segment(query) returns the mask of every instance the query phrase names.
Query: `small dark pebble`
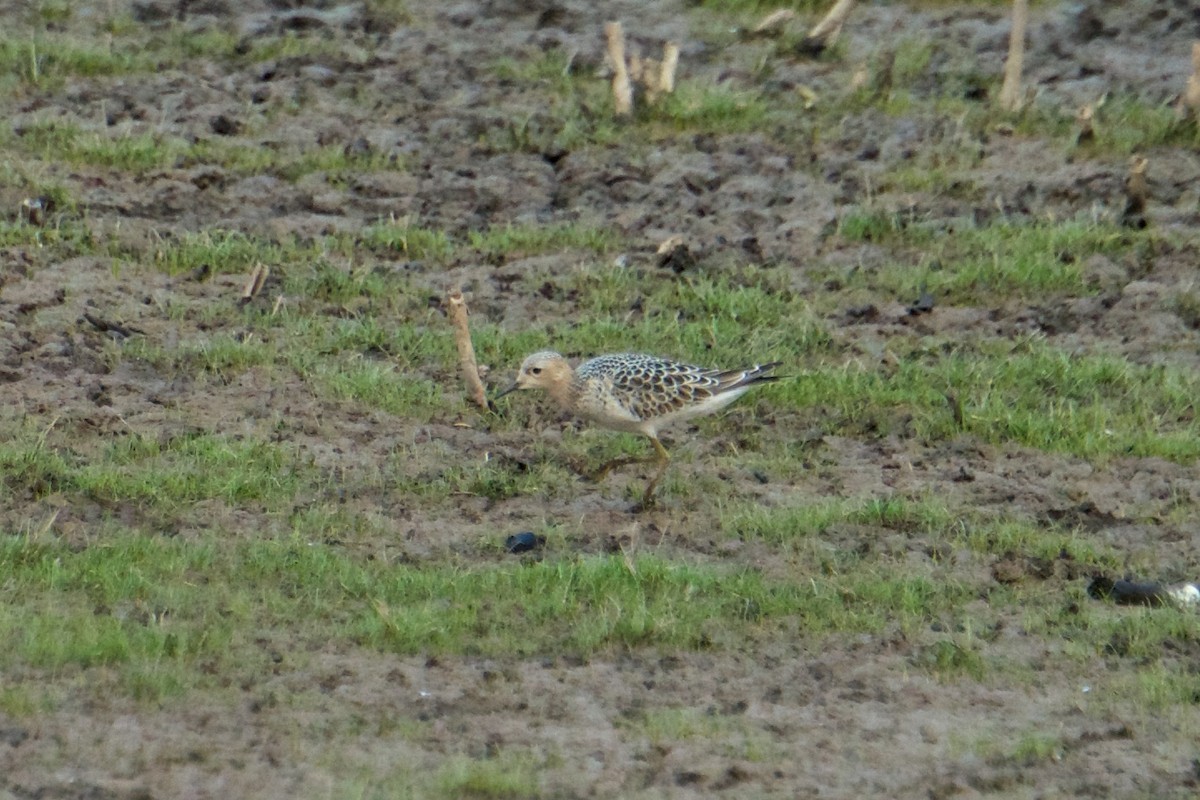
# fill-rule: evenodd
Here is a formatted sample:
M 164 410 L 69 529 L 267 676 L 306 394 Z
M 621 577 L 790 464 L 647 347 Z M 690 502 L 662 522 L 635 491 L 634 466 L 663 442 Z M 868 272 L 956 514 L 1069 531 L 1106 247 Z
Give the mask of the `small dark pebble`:
M 660 267 L 671 269 L 675 274 L 681 274 L 693 268 L 697 264 L 697 259 L 686 244 L 680 243 L 665 252 L 659 254 L 658 263 Z
M 19 726 L 5 726 L 0 728 L 0 741 L 14 748 L 19 746 L 29 738 L 29 733 L 27 729 Z
M 1111 598 L 1115 603 L 1125 605 L 1137 605 L 1160 606 L 1166 603 L 1166 594 L 1161 585 L 1156 583 L 1138 583 L 1127 580 L 1113 580 L 1101 575 L 1096 575 L 1088 587 L 1088 594 L 1095 599 Z
M 241 132 L 243 126 L 241 122 L 224 114 L 220 114 L 210 119 L 210 128 L 214 134 L 225 136 L 235 135 Z
M 544 542 L 544 537 L 538 536 L 531 532 L 526 531 L 508 537 L 505 542 L 505 547 L 508 552 L 514 554 L 531 551 L 540 547 Z
M 846 310 L 845 315 L 849 320 L 854 321 L 872 322 L 878 319 L 879 312 L 876 306 L 872 304 L 867 304 L 862 306 L 852 306 Z
M 880 152 L 879 146 L 869 142 L 857 155 L 856 158 L 861 161 L 872 161 L 878 159 Z
M 908 309 L 909 315 L 918 315 L 932 311 L 935 305 L 935 300 L 932 294 L 922 287 L 918 298 Z

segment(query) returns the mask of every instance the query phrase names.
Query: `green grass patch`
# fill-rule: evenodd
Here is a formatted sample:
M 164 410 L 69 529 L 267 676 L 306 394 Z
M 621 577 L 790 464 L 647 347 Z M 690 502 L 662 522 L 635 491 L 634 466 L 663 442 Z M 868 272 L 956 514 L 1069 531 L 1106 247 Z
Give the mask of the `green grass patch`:
M 796 540 L 819 537 L 835 525 L 848 523 L 900 530 L 924 532 L 936 536 L 946 534 L 961 524 L 960 518 L 936 498 L 914 501 L 899 497 L 827 500 L 807 505 L 774 508 L 755 506 L 731 510 L 724 518 L 722 526 L 728 534 L 744 539 L 762 539 L 777 546 Z
M 162 271 L 173 276 L 202 268 L 214 274 L 250 272 L 258 262 L 272 267 L 281 263 L 290 253 L 285 245 L 236 231 L 211 230 L 192 233 L 188 232 L 172 239 L 164 240 L 154 254 L 155 265 Z
M 29 36 L 9 35 L 0 37 L 0 74 L 17 77 L 21 82 L 32 87 L 45 88 L 60 85 L 68 79 L 118 75 L 150 70 L 154 62 L 141 49 L 116 46 L 100 37 L 88 38 L 43 34 Z
M 141 360 L 165 370 L 172 370 L 198 378 L 208 378 L 223 382 L 250 369 L 272 364 L 279 355 L 276 346 L 260 336 L 222 332 L 201 340 L 184 343 L 174 348 L 165 348 L 148 339 L 132 339 L 122 350 L 123 357 Z
M 439 769 L 436 777 L 437 789 L 443 797 L 486 800 L 517 800 L 521 798 L 536 798 L 544 796 L 540 789 L 539 776 L 545 767 L 544 760 L 531 754 L 505 749 L 495 757 L 485 760 L 477 760 L 461 757 L 451 759 Z
M 297 486 L 296 467 L 292 458 L 277 446 L 262 442 L 238 442 L 216 435 L 200 434 L 161 442 L 132 434 L 114 441 L 94 460 L 71 450 L 48 445 L 44 438 L 21 436 L 0 445 L 0 466 L 5 471 L 4 483 L 11 491 L 38 496 L 54 493 L 75 493 L 107 504 L 130 501 L 145 507 L 178 511 L 184 505 L 207 499 L 220 499 L 231 505 L 259 502 L 275 505 L 291 497 Z
M 1118 356 L 1069 354 L 1036 339 L 1023 342 L 981 342 L 977 345 L 921 349 L 900 356 L 900 363 L 891 374 L 854 365 L 818 367 L 771 390 L 775 399 L 811 413 L 819 409 L 833 429 L 887 434 L 904 425 L 928 440 L 947 439 L 965 433 L 993 443 L 1011 442 L 1044 450 L 1095 458 L 1117 455 L 1156 456 L 1188 463 L 1200 455 L 1199 432 L 1191 410 L 1198 384 L 1196 376 L 1178 367 L 1136 365 Z
M 391 253 L 399 253 L 410 259 L 426 259 L 436 262 L 445 261 L 455 247 L 445 232 L 419 226 L 408 220 L 392 220 L 380 222 L 365 228 L 358 241 L 365 248 Z
M 326 37 L 289 31 L 279 36 L 259 36 L 248 40 L 232 30 L 218 28 L 196 31 L 181 25 L 145 35 L 144 28 L 128 18 L 112 17 L 103 22 L 102 27 L 107 36 L 97 36 L 94 26 L 86 33 L 68 32 L 69 11 L 63 19 L 42 20 L 42 27 L 53 24 L 60 30 L 44 30 L 0 36 L 0 74 L 11 76 L 23 85 L 40 89 L 58 89 L 71 79 L 103 78 L 185 68 L 198 59 L 243 65 L 275 60 L 366 60 L 368 53 Z
M 885 267 L 875 273 L 850 275 L 849 284 L 860 282 L 904 298 L 915 297 L 923 286 L 942 302 L 993 305 L 1000 299 L 1043 297 L 1047 294 L 1088 294 L 1083 281 L 1082 266 L 1089 256 L 1100 253 L 1117 259 L 1148 242 L 1152 234 L 1131 232 L 1118 226 L 1079 222 L 1023 224 L 1002 223 L 983 227 L 965 226 L 952 230 L 933 228 L 918 220 L 894 213 L 866 210 L 848 215 L 839 224 L 840 233 L 849 240 L 880 242 L 912 250 L 919 264 L 897 263 Z
M 921 667 L 945 679 L 961 679 L 965 678 L 978 681 L 983 679 L 987 671 L 986 664 L 975 643 L 962 638 L 956 639 L 943 638 L 919 649 L 913 659 L 914 665 Z
M 881 577 L 874 588 L 818 582 L 771 582 L 752 572 L 671 563 L 656 557 L 590 557 L 525 564 L 427 565 L 421 568 L 358 561 L 331 547 L 294 541 L 187 541 L 114 532 L 79 550 L 40 535 L 10 536 L 0 541 L 0 631 L 11 645 L 0 658 L 4 666 L 46 669 L 118 665 L 129 685 L 189 687 L 203 680 L 194 670 L 201 661 L 220 656 L 236 660 L 247 646 L 245 631 L 275 629 L 304 641 L 353 645 L 400 653 L 459 653 L 484 655 L 589 654 L 640 646 L 694 649 L 735 643 L 800 624 L 805 631 L 874 630 L 898 614 L 930 615 L 960 600 L 961 592 L 927 582 Z
M 1154 103 L 1125 91 L 1108 95 L 1096 109 L 1093 121 L 1094 138 L 1078 147 L 1080 152 L 1089 156 L 1129 155 L 1165 146 L 1195 147 L 1200 141 L 1200 130 L 1193 121 L 1180 118 L 1172 104 Z M 1078 130 L 1072 109 L 1050 108 L 1036 104 L 1018 114 L 1015 123 L 1016 133 L 1031 137 L 1051 137 L 1066 146 L 1074 146 Z
M 720 713 L 714 708 L 703 709 L 691 707 L 687 708 L 653 708 L 627 716 L 618 723 L 623 738 L 641 740 L 651 745 L 673 748 L 680 742 L 697 741 L 721 741 L 725 757 L 760 762 L 776 756 L 780 748 L 769 733 L 746 719 L 745 715 Z
M 45 120 L 23 127 L 11 141 L 13 146 L 42 161 L 99 167 L 142 175 L 156 170 L 210 165 L 226 169 L 236 175 L 270 174 L 292 182 L 311 173 L 326 173 L 335 182 L 344 181 L 351 175 L 374 171 L 404 169 L 404 164 L 384 154 L 372 151 L 358 154 L 338 145 L 280 148 L 272 148 L 244 139 L 198 139 L 191 141 L 164 134 L 85 129 L 75 123 Z
M 632 121 L 616 121 L 608 82 L 575 71 L 565 54 L 555 52 L 532 59 L 502 59 L 493 67 L 497 75 L 531 94 L 527 112 L 512 119 L 508 125 L 488 134 L 488 140 L 498 149 L 531 152 L 578 149 L 588 146 L 606 146 L 635 137 L 653 141 L 683 132 L 723 134 L 758 130 L 773 113 L 769 102 L 759 91 L 684 80 L 678 83 L 673 93 L 659 97 L 654 104 L 638 103 Z
M 58 219 L 46 226 L 38 226 L 22 221 L 0 220 L 0 247 L 24 247 L 33 249 L 35 252 L 43 250 L 51 257 L 63 260 L 74 257 L 93 254 L 97 251 L 97 243 L 91 231 L 81 221 L 70 219 Z
M 571 250 L 587 251 L 596 255 L 601 255 L 614 249 L 618 243 L 618 237 L 611 231 L 581 226 L 573 223 L 541 225 L 510 225 L 491 228 L 482 232 L 469 232 L 467 239 L 468 245 L 487 257 L 496 258 L 512 258 Z
M 352 363 L 320 367 L 310 374 L 335 398 L 356 401 L 368 406 L 414 419 L 426 419 L 444 407 L 440 386 L 425 378 L 406 374 L 393 364 L 366 360 L 359 360 Z
M 768 100 L 758 92 L 734 89 L 722 86 L 707 86 L 684 82 L 677 87 L 676 91 L 659 99 L 658 103 L 642 112 L 646 120 L 667 122 L 677 130 L 698 133 L 732 133 L 754 130 L 766 124 L 770 111 Z

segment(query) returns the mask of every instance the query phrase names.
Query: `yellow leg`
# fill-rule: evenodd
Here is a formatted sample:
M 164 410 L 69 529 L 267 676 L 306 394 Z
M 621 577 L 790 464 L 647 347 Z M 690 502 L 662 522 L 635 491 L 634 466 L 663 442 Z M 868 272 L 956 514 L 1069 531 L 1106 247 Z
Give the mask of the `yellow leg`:
M 604 464 L 587 475 L 588 479 L 593 482 L 598 482 L 602 480 L 614 469 L 633 464 L 646 462 L 648 459 L 644 457 L 632 457 L 627 456 L 614 459 Z
M 649 507 L 654 504 L 653 494 L 658 484 L 669 466 L 671 459 L 670 454 L 656 437 L 649 437 L 655 450 L 653 455 L 642 457 L 632 457 L 628 456 L 616 458 L 604 464 L 588 476 L 589 480 L 596 482 L 600 481 L 615 468 L 640 463 L 652 463 L 657 466 L 657 470 L 649 482 L 643 494 L 642 507 Z
M 659 482 L 668 468 L 671 460 L 670 454 L 656 437 L 650 437 L 656 452 L 656 456 L 645 460 L 652 460 L 658 465 L 658 469 L 647 485 L 643 496 L 642 505 L 646 509 L 654 504 L 653 494 Z

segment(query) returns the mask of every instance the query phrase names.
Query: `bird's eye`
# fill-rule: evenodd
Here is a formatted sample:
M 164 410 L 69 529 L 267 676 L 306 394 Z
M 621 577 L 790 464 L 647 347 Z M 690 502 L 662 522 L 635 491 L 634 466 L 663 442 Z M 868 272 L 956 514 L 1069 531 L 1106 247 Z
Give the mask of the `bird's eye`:
M 530 370 L 531 374 L 536 375 L 540 375 L 542 371 L 542 367 L 532 367 Z

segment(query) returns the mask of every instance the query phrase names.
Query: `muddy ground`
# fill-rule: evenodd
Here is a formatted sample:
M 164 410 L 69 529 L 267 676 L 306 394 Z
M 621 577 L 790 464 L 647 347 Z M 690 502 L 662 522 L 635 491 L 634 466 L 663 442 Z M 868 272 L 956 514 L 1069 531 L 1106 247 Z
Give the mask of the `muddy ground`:
M 188 164 L 135 178 L 113 169 L 45 163 L 43 177 L 67 185 L 97 237 L 119 242 L 132 265 L 116 271 L 106 256 L 51 263 L 24 245 L 0 252 L 0 391 L 7 423 L 30 418 L 100 435 L 118 430 L 274 424 L 261 408 L 282 402 L 298 445 L 345 470 L 371 470 L 402 445 L 433 443 L 415 459 L 519 448 L 537 433 L 458 428 L 461 406 L 421 426 L 378 411 L 345 411 L 297 385 L 265 384 L 253 371 L 203 387 L 103 355 L 110 340 L 78 320 L 92 307 L 167 344 L 210 336 L 202 309 L 236 294 L 244 275 L 197 282 L 154 269 L 156 243 L 181 232 L 231 228 L 273 238 L 358 230 L 383 218 L 408 216 L 455 236 L 497 225 L 572 221 L 621 231 L 632 262 L 654 269 L 653 248 L 670 234 L 684 234 L 705 264 L 761 263 L 792 272 L 795 290 L 836 296 L 837 286 L 812 277 L 838 265 L 871 264 L 889 256 L 874 245 L 829 236 L 841 216 L 869 205 L 934 219 L 1113 217 L 1124 204 L 1125 156 L 1078 157 L 1061 146 L 1000 130 L 973 142 L 980 157 L 956 168 L 968 190 L 874 194 L 873 176 L 962 134 L 950 119 L 864 110 L 845 116 L 837 136 L 703 135 L 559 153 L 551 140 L 515 151 L 492 143 L 516 118 L 538 126 L 545 97 L 500 79 L 488 67 L 503 52 L 519 60 L 560 49 L 583 75 L 603 68 L 601 23 L 621 17 L 647 50 L 668 38 L 682 43 L 681 78 L 784 93 L 838 94 L 883 42 L 934 35 L 941 46 L 925 80 L 936 89 L 938 63 L 975 62 L 981 75 L 999 75 L 1007 46 L 1008 21 L 992 6 L 869 4 L 856 12 L 835 57 L 817 60 L 781 55 L 762 43 L 711 34 L 713 11 L 678 2 L 507 1 L 410 6 L 408 22 L 379 17 L 360 4 L 154 0 L 82 5 L 69 24 L 86 28 L 89 14 L 123 13 L 150 29 L 231 30 L 247 38 L 288 29 L 345 43 L 346 54 L 234 67 L 198 56 L 186 69 L 76 81 L 11 99 L 5 121 L 15 132 L 37 120 L 236 140 L 252 129 L 257 147 L 330 142 L 406 159 L 411 169 L 363 175 L 348 184 L 309 174 L 297 182 Z M 1173 715 L 1161 731 L 1131 708 L 1098 706 L 1088 687 L 1114 670 L 1139 666 L 1102 659 L 1032 686 L 945 680 L 913 666 L 915 643 L 898 636 L 837 639 L 818 651 L 783 640 L 702 654 L 617 653 L 591 659 L 489 660 L 320 651 L 219 698 L 149 710 L 130 701 L 87 696 L 88 672 L 57 677 L 70 700 L 46 715 L 0 720 L 0 798 L 337 797 L 350 793 L 347 775 L 381 775 L 400 763 L 435 772 L 448 756 L 480 758 L 505 747 L 552 754 L 539 776 L 545 797 L 1189 797 L 1200 781 L 1193 725 Z M 1179 497 L 1200 497 L 1200 475 L 1194 465 L 1125 457 L 1098 463 L 1023 448 L 825 431 L 817 448 L 820 470 L 787 486 L 763 486 L 743 471 L 726 476 L 750 494 L 848 498 L 933 493 L 952 504 L 1071 526 L 1173 579 L 1200 576 L 1196 529 L 1171 515 Z M 1166 298 L 1195 280 L 1195 246 L 1167 248 L 1143 264 L 1093 263 L 1102 293 L 1043 302 L 942 306 L 916 319 L 905 312 L 913 298 L 876 297 L 873 315 L 828 314 L 838 358 L 870 359 L 891 334 L 1019 336 L 1034 331 L 1071 352 L 1115 352 L 1140 363 L 1197 364 L 1200 333 Z M 1166 103 L 1184 87 L 1200 20 L 1194 5 L 1180 2 L 1035 4 L 1027 65 L 1037 102 L 1072 108 L 1112 91 Z M 459 508 L 414 515 L 399 497 L 356 497 L 357 511 L 394 530 L 407 559 L 476 556 L 472 542 L 563 516 L 581 520 L 580 551 L 603 551 L 613 530 L 643 537 L 669 556 L 734 562 L 786 577 L 788 568 L 758 548 L 718 542 L 713 510 L 670 505 L 633 517 L 619 487 L 637 474 L 555 497 L 556 508 L 517 497 L 496 503 L 465 497 Z M 475 314 L 513 328 L 562 322 L 578 312 L 572 298 L 496 276 L 561 267 L 554 255 L 499 265 L 466 258 L 441 271 L 394 259 L 433 298 L 457 281 L 467 286 Z M 1181 147 L 1150 153 L 1151 225 L 1186 234 L 1200 218 L 1200 154 Z M 624 719 L 665 707 L 691 709 L 726 726 L 725 733 L 650 740 L 628 736 Z M 280 521 L 217 504 L 181 521 L 182 530 L 274 531 Z M 56 534 L 86 542 L 89 527 L 106 514 L 154 529 L 136 508 L 100 508 L 59 506 Z M 971 745 L 1045 729 L 1062 745 L 1046 758 L 1004 758 Z M 838 531 L 838 545 L 921 549 L 920 538 L 867 528 Z M 1052 656 L 1056 643 L 1025 637 L 1016 618 L 995 645 L 1031 662 Z M 9 496 L 3 522 L 16 531 L 54 510 L 54 499 Z M 687 468 L 702 472 L 720 437 L 699 443 Z M 1059 569 L 1036 579 L 1077 586 L 1084 577 Z M 0 187 L 4 213 L 20 206 L 21 189 Z M 750 67 L 762 52 L 777 61 L 768 77 Z M 429 368 L 428 376 L 453 386 L 452 368 Z M 23 3 L 8 3 L 3 15 L 21 21 Z M 289 102 L 298 108 L 272 119 L 267 110 Z M 993 575 L 956 575 L 946 575 L 987 585 Z M 429 725 L 406 736 L 403 721 Z

